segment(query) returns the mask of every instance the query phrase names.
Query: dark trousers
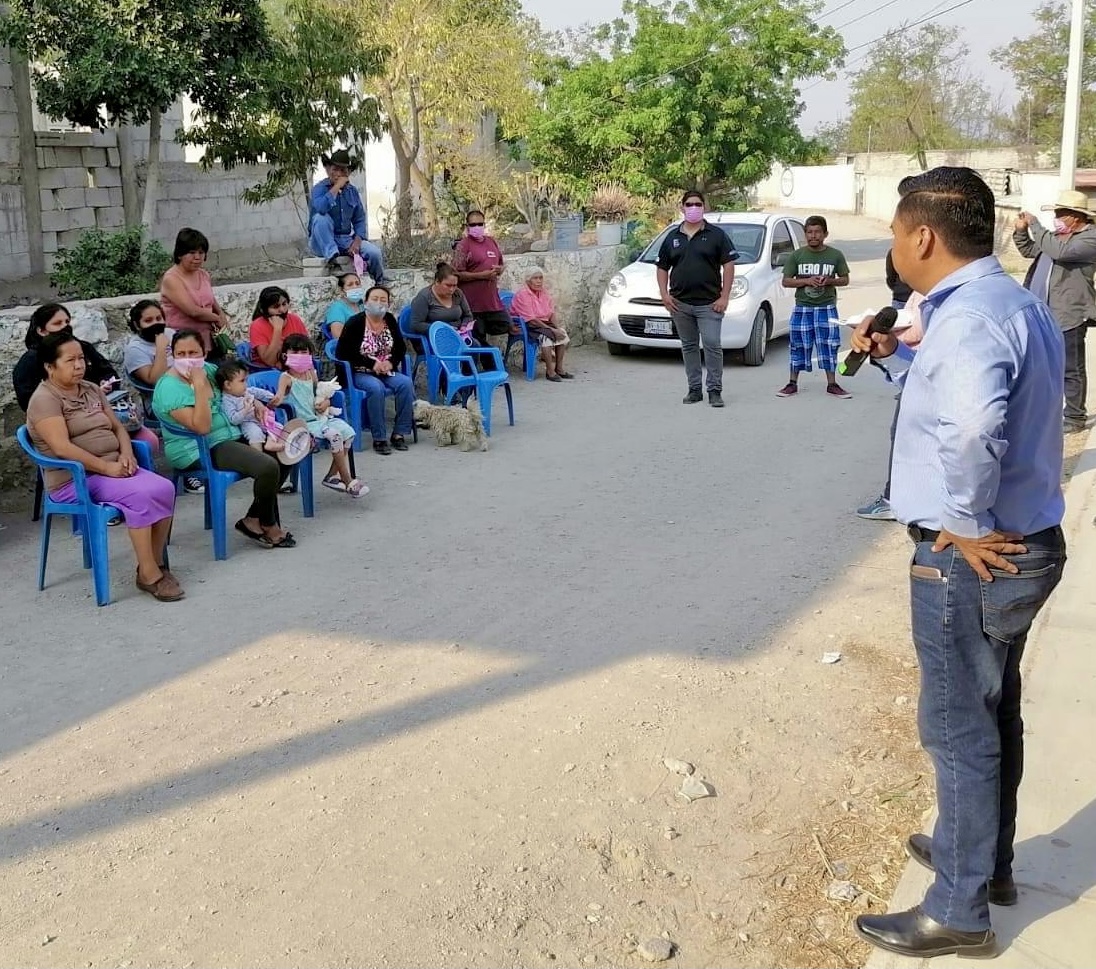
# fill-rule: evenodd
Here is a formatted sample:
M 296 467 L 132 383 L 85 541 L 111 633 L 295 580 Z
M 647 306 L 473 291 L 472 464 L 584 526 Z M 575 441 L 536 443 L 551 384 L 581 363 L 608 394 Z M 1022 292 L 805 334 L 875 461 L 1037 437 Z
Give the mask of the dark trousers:
M 1081 424 L 1087 420 L 1086 404 L 1087 390 L 1087 375 L 1085 345 L 1085 339 L 1088 329 L 1087 325 L 1082 325 L 1063 332 L 1065 347 L 1065 364 L 1064 368 L 1065 398 L 1064 419 L 1068 422 Z
M 882 496 L 885 500 L 889 501 L 891 489 L 892 468 L 897 424 L 899 418 L 901 398 L 901 391 L 895 396 L 895 405 L 890 430 L 890 442 L 887 466 L 887 477 Z
M 259 451 L 240 441 L 227 441 L 214 446 L 209 450 L 213 465 L 217 470 L 231 471 L 253 479 L 253 500 L 245 517 L 256 518 L 265 528 L 279 524 L 278 491 L 280 486 L 290 473 L 290 467 L 282 464 L 269 454 Z
M 986 881 L 1011 874 L 1016 823 L 1017 792 L 1023 771 L 1023 733 L 1020 664 L 1031 624 L 1061 578 L 1067 555 L 1061 529 L 1050 529 L 1023 540 L 1029 551 L 1008 558 L 1019 567 L 1019 574 L 995 573 L 994 582 L 983 582 L 954 547 L 933 553 L 931 540 L 917 543 L 910 578 L 912 633 L 921 673 L 918 725 L 921 742 L 935 768 L 938 815 L 931 848 L 935 878 L 921 905 L 927 916 L 960 931 L 982 931 L 990 927 Z

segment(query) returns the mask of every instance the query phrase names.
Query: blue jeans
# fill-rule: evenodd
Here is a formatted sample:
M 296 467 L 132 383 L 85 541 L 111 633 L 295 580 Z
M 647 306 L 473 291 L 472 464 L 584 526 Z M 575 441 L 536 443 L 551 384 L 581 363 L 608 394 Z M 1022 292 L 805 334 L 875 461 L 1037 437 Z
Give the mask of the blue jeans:
M 333 220 L 330 215 L 314 215 L 310 226 L 309 241 L 310 249 L 315 256 L 329 260 L 343 251 L 348 251 L 353 240 L 353 235 L 336 235 Z M 378 283 L 386 279 L 383 253 L 378 246 L 368 241 L 363 240 L 360 247 L 360 254 L 367 263 L 368 271 Z
M 1023 770 L 1023 733 L 1020 664 L 1031 623 L 1060 580 L 1066 559 L 1064 538 L 1058 528 L 1024 539 L 1028 552 L 1007 557 L 1021 569 L 1017 575 L 992 570 L 993 582 L 983 582 L 953 547 L 934 554 L 931 541 L 916 544 L 910 576 L 912 632 L 922 677 L 918 721 L 921 743 L 933 761 L 936 777 L 938 819 L 933 833 L 932 856 L 936 876 L 921 906 L 931 918 L 959 931 L 983 931 L 990 927 L 987 888 L 988 878 L 1011 876 L 1016 818 L 1016 796 Z
M 371 433 L 374 441 L 383 441 L 387 440 L 385 409 L 386 391 L 392 394 L 395 404 L 394 434 L 406 437 L 412 435 L 413 419 L 414 385 L 410 377 L 402 373 L 396 372 L 382 377 L 373 374 L 353 373 L 354 386 L 366 393 L 366 405 Z

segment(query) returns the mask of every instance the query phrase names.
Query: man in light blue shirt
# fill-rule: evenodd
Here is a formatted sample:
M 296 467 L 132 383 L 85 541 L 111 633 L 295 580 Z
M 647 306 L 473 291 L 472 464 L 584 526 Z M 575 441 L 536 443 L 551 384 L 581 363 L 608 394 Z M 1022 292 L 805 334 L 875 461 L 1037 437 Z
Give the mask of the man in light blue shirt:
M 367 262 L 367 268 L 377 284 L 388 283 L 381 249 L 368 241 L 366 212 L 357 188 L 349 181 L 353 163 L 346 149 L 339 149 L 330 156 L 322 159 L 328 176 L 313 187 L 310 198 L 309 242 L 313 254 L 332 263 L 341 256 L 352 256 L 358 252 Z
M 997 950 L 988 905 L 1014 905 L 1018 898 L 1012 872 L 1017 796 L 1023 756 L 1019 666 L 1031 623 L 1061 578 L 1066 556 L 1061 521 L 1063 339 L 1047 306 L 1005 274 L 993 254 L 995 213 L 993 194 L 971 169 L 942 167 L 903 180 L 892 226 L 894 267 L 914 291 L 927 294 L 921 310 L 925 333 L 905 380 L 894 446 L 891 506 L 917 545 L 910 570 L 912 632 L 922 676 L 918 718 L 921 741 L 935 767 L 938 816 L 932 838 L 915 833 L 906 845 L 910 856 L 937 874 L 921 905 L 905 912 L 857 917 L 856 932 L 873 945 L 918 959 L 947 954 L 990 958 Z M 896 350 L 893 335 L 869 334 L 865 323 L 853 338 L 853 347 L 883 358 Z

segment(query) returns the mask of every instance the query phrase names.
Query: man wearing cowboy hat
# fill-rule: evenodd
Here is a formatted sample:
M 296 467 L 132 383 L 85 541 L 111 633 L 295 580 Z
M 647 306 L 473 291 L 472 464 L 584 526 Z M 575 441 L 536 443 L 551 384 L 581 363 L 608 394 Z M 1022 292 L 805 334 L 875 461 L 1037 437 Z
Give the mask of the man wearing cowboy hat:
M 1094 268 L 1096 264 L 1096 227 L 1092 224 L 1096 212 L 1084 192 L 1065 190 L 1053 205 L 1042 206 L 1042 210 L 1054 212 L 1053 229 L 1044 228 L 1033 215 L 1022 211 L 1015 223 L 1014 242 L 1021 255 L 1034 260 L 1023 285 L 1048 304 L 1063 332 L 1065 344 L 1065 394 L 1064 429 L 1067 433 L 1081 431 L 1087 427 L 1086 399 L 1087 387 L 1085 339 L 1089 322 L 1096 314 L 1094 283 Z
M 326 260 L 335 267 L 340 256 L 352 256 L 359 253 L 366 260 L 368 270 L 378 285 L 387 282 L 382 250 L 368 241 L 366 212 L 357 188 L 350 182 L 350 173 L 356 166 L 345 149 L 338 149 L 329 156 L 321 156 L 328 176 L 313 187 L 310 200 L 309 242 L 313 254 Z

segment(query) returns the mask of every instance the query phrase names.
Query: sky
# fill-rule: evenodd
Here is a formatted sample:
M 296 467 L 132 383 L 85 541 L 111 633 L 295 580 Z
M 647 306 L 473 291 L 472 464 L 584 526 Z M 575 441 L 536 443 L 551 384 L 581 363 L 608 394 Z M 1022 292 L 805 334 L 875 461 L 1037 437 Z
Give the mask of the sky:
M 981 75 L 992 91 L 1004 93 L 1007 106 L 1013 103 L 1015 95 L 1009 75 L 999 69 L 990 59 L 990 50 L 1009 43 L 1013 38 L 1029 36 L 1035 29 L 1033 14 L 1037 0 L 970 0 L 963 7 L 934 18 L 935 23 L 960 27 L 962 39 L 970 49 L 968 62 L 972 70 Z M 818 22 L 840 29 L 847 49 L 870 42 L 903 23 L 912 23 L 935 11 L 945 10 L 960 0 L 826 0 Z M 536 17 L 549 29 L 571 28 L 612 19 L 620 14 L 620 0 L 522 0 L 525 10 Z M 821 123 L 847 116 L 848 81 L 842 73 L 834 82 L 808 82 L 801 88 L 806 107 L 800 119 L 800 127 L 809 134 Z M 860 65 L 852 62 L 862 57 L 867 48 L 851 52 L 846 62 L 854 69 Z

